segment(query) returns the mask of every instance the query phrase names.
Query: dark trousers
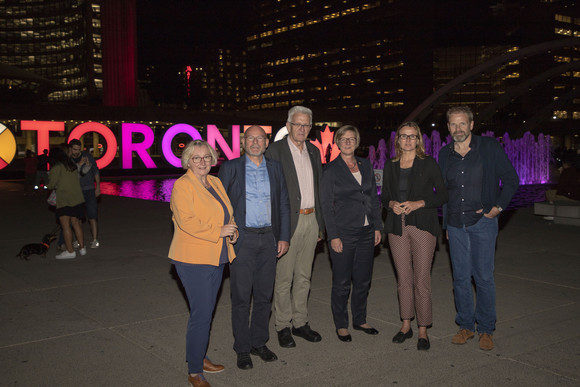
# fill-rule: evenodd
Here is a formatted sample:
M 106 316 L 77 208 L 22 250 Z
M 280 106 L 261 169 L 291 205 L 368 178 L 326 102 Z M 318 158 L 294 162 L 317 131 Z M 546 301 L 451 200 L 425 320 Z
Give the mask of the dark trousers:
M 276 258 L 277 244 L 271 231 L 261 234 L 246 231 L 243 244 L 235 259 L 230 265 L 230 276 L 232 307 L 232 325 L 234 337 L 234 349 L 236 353 L 250 352 L 251 348 L 257 348 L 265 345 L 269 338 L 269 323 L 276 270 Z M 250 306 L 253 294 L 253 305 L 250 325 Z
M 185 289 L 189 303 L 190 309 L 190 314 L 188 322 L 186 337 L 186 358 L 189 373 L 203 373 L 203 360 L 206 355 L 213 312 L 215 308 L 217 294 L 222 281 L 224 264 L 218 266 L 195 264 L 190 264 L 174 261 L 175 268 Z
M 353 324 L 361 325 L 366 323 L 367 298 L 372 276 L 374 256 L 374 231 L 371 226 L 342 229 L 339 235 L 343 245 L 343 253 L 337 253 L 329 246 L 332 265 L 333 280 L 331 298 L 331 306 L 336 329 L 348 328 L 349 324 L 347 306 L 352 282 L 351 308 Z

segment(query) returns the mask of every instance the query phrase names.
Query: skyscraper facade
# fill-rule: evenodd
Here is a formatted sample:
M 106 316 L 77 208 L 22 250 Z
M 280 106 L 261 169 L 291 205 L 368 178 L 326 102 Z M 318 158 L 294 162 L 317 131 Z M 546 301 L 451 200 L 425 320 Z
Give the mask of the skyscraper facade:
M 343 122 L 352 121 L 364 126 L 366 130 L 392 130 L 416 108 L 434 93 L 475 67 L 530 46 L 554 40 L 580 36 L 580 13 L 572 0 L 494 1 L 472 1 L 467 8 L 464 1 L 333 0 L 254 0 L 248 17 L 246 43 L 247 71 L 247 102 L 249 110 L 284 110 L 293 105 L 303 104 L 311 107 L 328 121 Z M 573 126 L 580 113 L 578 101 L 569 94 L 578 87 L 580 72 L 573 68 L 548 76 L 550 70 L 565 62 L 573 64 L 579 57 L 578 45 L 554 49 L 497 63 L 449 91 L 420 117 L 426 129 L 440 126 L 450 105 L 470 104 L 477 115 L 489 107 L 494 107 L 486 122 L 490 130 L 515 124 L 524 131 L 532 118 L 542 124 L 556 116 Z M 507 95 L 514 96 L 495 108 L 494 102 Z M 535 118 L 540 110 L 547 114 Z
M 0 4 L 0 63 L 27 71 L 57 83 L 60 87 L 48 94 L 47 99 L 56 102 L 85 100 L 83 101 L 100 100 L 103 86 L 101 36 L 101 16 L 100 1 L 78 0 L 53 0 L 49 1 L 35 0 L 12 1 L 2 0 Z
M 419 32 L 431 30 L 428 14 L 433 1 L 424 1 L 422 12 L 413 12 L 413 2 L 395 0 L 383 1 L 374 0 L 316 1 L 307 0 L 293 1 L 258 0 L 246 41 L 248 69 L 248 110 L 286 109 L 293 105 L 304 104 L 328 118 L 363 120 L 376 130 L 391 125 L 404 115 L 406 107 L 417 103 L 431 91 L 432 51 L 430 35 Z M 417 26 L 417 31 L 412 31 L 412 24 Z

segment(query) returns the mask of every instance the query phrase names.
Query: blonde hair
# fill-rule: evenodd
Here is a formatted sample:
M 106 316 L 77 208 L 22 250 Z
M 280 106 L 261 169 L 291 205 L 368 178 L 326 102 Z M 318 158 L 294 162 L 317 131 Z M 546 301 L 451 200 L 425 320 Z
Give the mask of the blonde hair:
M 425 152 L 424 144 L 420 128 L 416 122 L 410 121 L 411 122 L 406 122 L 402 124 L 398 127 L 396 132 L 395 149 L 396 156 L 391 161 L 395 162 L 399 161 L 403 153 L 402 149 L 400 145 L 400 131 L 405 127 L 410 127 L 415 129 L 417 137 L 416 150 L 416 156 L 420 159 L 424 159 L 426 155 Z
M 211 156 L 211 166 L 217 164 L 217 153 L 206 141 L 202 140 L 193 140 L 186 146 L 183 152 L 180 160 L 182 165 L 183 169 L 188 169 L 188 163 L 192 156 L 195 147 L 206 146 Z

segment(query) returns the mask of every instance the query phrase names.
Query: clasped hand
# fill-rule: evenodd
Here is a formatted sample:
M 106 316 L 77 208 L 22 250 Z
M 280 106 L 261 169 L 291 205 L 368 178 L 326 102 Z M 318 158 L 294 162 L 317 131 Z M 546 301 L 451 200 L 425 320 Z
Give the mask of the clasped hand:
M 422 207 L 424 207 L 425 203 L 422 199 L 419 201 L 407 201 L 400 203 L 396 201 L 390 201 L 389 206 L 395 214 L 400 215 L 404 214 L 407 215 L 416 210 Z
M 229 238 L 229 242 L 233 244 L 237 241 L 239 234 L 237 229 L 237 225 L 233 224 L 226 224 L 221 228 L 220 237 L 227 237 Z

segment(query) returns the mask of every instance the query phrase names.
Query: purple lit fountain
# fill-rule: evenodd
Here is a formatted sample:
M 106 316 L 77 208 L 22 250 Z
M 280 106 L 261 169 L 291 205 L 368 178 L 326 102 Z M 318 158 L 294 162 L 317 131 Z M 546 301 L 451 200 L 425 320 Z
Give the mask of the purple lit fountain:
M 510 139 L 508 132 L 496 139 L 502 144 L 520 179 L 520 184 L 524 185 L 529 184 L 544 184 L 550 182 L 550 137 L 543 134 L 539 134 L 537 140 L 530 132 L 526 132 L 522 138 L 518 139 Z M 384 165 L 385 161 L 395 156 L 395 142 L 396 132 L 392 131 L 390 136 L 388 145 L 383 138 L 379 142 L 377 152 L 373 147 L 369 148 L 369 157 L 375 169 L 382 169 Z M 423 133 L 423 139 L 426 153 L 437 159 L 439 154 L 440 149 L 452 140 L 450 134 L 446 137 L 445 142 L 442 142 L 439 131 L 434 130 L 429 137 Z M 494 132 L 488 131 L 481 134 L 484 136 L 495 137 Z

